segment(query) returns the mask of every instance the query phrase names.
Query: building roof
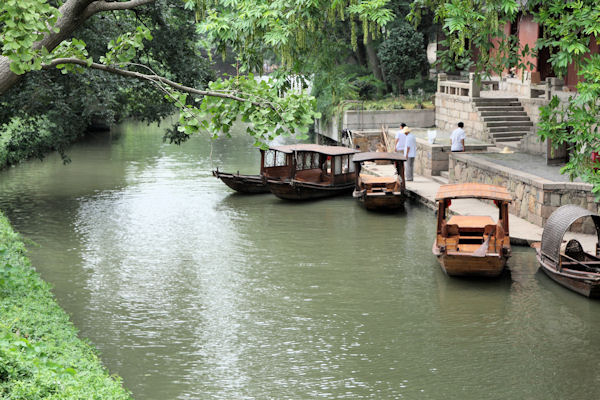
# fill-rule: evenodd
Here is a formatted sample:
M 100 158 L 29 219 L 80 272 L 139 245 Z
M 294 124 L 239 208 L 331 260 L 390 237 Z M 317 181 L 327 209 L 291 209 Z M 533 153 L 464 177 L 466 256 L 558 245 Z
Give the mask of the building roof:
M 373 161 L 378 160 L 401 161 L 407 161 L 404 155 L 400 153 L 386 152 L 362 152 L 354 155 L 352 161 L 355 162 Z
M 328 155 L 328 156 L 347 155 L 354 154 L 359 152 L 359 150 L 349 148 L 340 146 L 328 146 L 312 144 L 293 144 L 295 145 L 272 146 L 269 149 L 274 150 L 289 154 L 295 152 L 313 152 Z
M 436 200 L 467 198 L 477 198 L 493 200 L 508 201 L 508 202 L 512 201 L 512 197 L 506 188 L 500 186 L 476 183 L 465 183 L 461 184 L 456 184 L 442 185 L 439 189 L 436 195 Z

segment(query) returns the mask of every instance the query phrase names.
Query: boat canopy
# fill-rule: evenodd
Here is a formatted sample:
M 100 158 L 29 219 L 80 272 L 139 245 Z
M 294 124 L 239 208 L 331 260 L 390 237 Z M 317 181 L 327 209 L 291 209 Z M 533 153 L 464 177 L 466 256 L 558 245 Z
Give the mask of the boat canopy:
M 462 184 L 454 184 L 442 185 L 439 189 L 436 195 L 436 200 L 468 198 L 474 198 L 504 201 L 508 202 L 512 201 L 512 197 L 506 188 L 500 186 L 476 183 L 464 183 Z
M 361 151 L 341 146 L 328 146 L 312 144 L 293 144 L 295 145 L 272 146 L 268 149 L 290 154 L 296 152 L 311 152 L 323 154 L 329 156 L 348 155 L 358 153 Z
M 406 161 L 406 157 L 400 153 L 386 152 L 362 152 L 354 155 L 352 161 L 356 163 L 368 161 L 382 160 L 395 161 L 399 161 L 403 162 Z
M 554 211 L 548 219 L 545 224 L 542 236 L 541 245 L 541 251 L 543 255 L 549 258 L 557 264 L 560 257 L 560 248 L 565 234 L 572 224 L 580 218 L 590 216 L 594 222 L 598 238 L 600 241 L 600 216 L 590 211 L 575 205 L 569 204 L 561 207 Z

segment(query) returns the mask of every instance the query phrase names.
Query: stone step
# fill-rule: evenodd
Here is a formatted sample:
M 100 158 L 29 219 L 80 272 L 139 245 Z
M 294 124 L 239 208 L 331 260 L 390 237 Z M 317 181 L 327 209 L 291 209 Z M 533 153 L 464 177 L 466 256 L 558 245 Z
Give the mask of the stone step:
M 481 103 L 477 103 L 476 102 L 475 107 L 480 108 L 484 107 L 497 106 L 519 106 L 522 104 L 518 101 L 503 101 L 501 102 L 497 102 Z
M 517 121 L 523 121 L 530 122 L 530 118 L 526 115 L 522 116 L 506 115 L 502 115 L 504 116 L 484 116 L 483 119 L 484 122 L 497 122 L 508 121 L 512 122 Z
M 504 137 L 523 136 L 527 135 L 530 132 L 522 131 L 508 131 L 506 132 L 492 132 L 491 134 L 492 138 L 497 139 L 495 138 Z
M 505 101 L 514 102 L 519 101 L 519 99 L 514 97 L 512 98 L 509 97 L 505 98 L 474 98 L 473 101 L 475 104 L 488 103 L 507 102 Z
M 493 134 L 495 133 L 504 132 L 529 132 L 530 130 L 530 126 L 503 126 L 499 127 L 492 127 L 488 128 L 489 132 Z
M 442 184 L 447 184 L 449 183 L 449 179 L 445 177 L 441 176 L 431 176 L 431 179 L 436 182 Z
M 483 111 L 479 114 L 483 117 L 504 116 L 524 116 L 528 117 L 527 113 L 524 111 L 514 111 L 510 110 L 512 111 Z
M 500 138 L 494 139 L 494 142 L 498 143 L 513 142 L 518 142 L 520 145 L 520 139 L 523 137 L 502 137 L 504 138 Z M 512 147 L 518 147 L 518 145 L 516 145 Z
M 533 124 L 530 120 L 528 121 L 506 121 L 490 122 L 486 122 L 487 127 L 491 128 L 504 127 L 526 127 L 533 126 Z
M 505 112 L 520 111 L 524 111 L 524 108 L 521 106 L 509 106 L 511 107 L 503 106 L 487 106 L 483 107 L 477 107 L 478 112 Z
M 445 177 L 443 178 L 449 179 L 449 171 L 445 170 L 447 171 L 442 171 L 440 172 L 440 176 Z

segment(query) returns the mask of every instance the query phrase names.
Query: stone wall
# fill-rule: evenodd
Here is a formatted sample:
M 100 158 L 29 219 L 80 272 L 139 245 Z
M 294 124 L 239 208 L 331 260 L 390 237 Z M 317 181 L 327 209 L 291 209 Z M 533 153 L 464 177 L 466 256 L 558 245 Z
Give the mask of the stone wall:
M 435 109 L 418 109 L 410 110 L 402 109 L 400 110 L 349 110 L 344 112 L 341 129 L 358 130 L 366 130 L 375 129 L 380 130 L 383 125 L 392 128 L 399 127 L 402 122 L 411 127 L 418 127 L 425 128 L 435 126 Z
M 450 153 L 449 162 L 449 179 L 451 183 L 457 183 L 476 182 L 504 186 L 510 191 L 514 199 L 509 208 L 509 212 L 539 226 L 543 226 L 554 210 L 565 204 L 575 204 L 596 213 L 600 213 L 600 203 L 595 202 L 595 198 L 591 192 L 592 185 L 583 183 L 557 182 L 550 181 L 536 176 L 492 163 L 467 154 Z M 577 232 L 594 233 L 595 229 L 592 220 L 588 218 L 583 221 L 579 221 L 572 226 L 572 230 Z
M 436 127 L 442 130 L 449 131 L 456 129 L 458 122 L 462 121 L 465 125 L 465 130 L 468 137 L 472 137 L 484 141 L 490 141 L 483 122 L 480 118 L 470 98 L 465 96 L 461 96 L 449 95 L 441 93 L 436 93 L 435 100 L 436 109 L 435 118 Z
M 449 167 L 449 155 L 451 154 L 450 145 L 431 144 L 426 140 L 417 137 L 417 154 L 415 160 L 415 173 L 424 176 L 439 176 L 442 171 L 448 171 Z M 466 152 L 482 151 L 486 151 L 488 147 L 493 146 L 490 144 L 482 144 L 478 145 L 470 144 L 466 144 Z
M 548 104 L 547 100 L 540 98 L 533 99 L 527 98 L 519 98 L 520 101 L 525 111 L 534 125 L 529 133 L 521 139 L 521 151 L 531 154 L 544 155 L 547 153 L 547 142 L 542 142 L 537 134 L 537 125 L 540 120 L 540 107 Z
M 420 109 L 410 110 L 402 109 L 400 110 L 351 110 L 345 111 L 341 119 L 338 114 L 330 119 L 320 119 L 315 122 L 315 132 L 320 135 L 327 137 L 338 142 L 341 140 L 340 133 L 343 129 L 347 129 L 351 131 L 362 131 L 375 130 L 380 131 L 382 126 L 386 126 L 390 128 L 398 128 L 402 122 L 411 127 L 427 128 L 435 125 L 435 109 Z

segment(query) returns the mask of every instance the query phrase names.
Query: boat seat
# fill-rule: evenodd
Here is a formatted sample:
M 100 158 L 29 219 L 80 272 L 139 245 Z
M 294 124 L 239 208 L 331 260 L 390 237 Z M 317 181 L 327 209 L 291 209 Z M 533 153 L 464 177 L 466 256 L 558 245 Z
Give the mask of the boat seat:
M 458 225 L 454 224 L 444 224 L 442 230 L 442 236 L 446 237 L 457 236 L 459 235 L 459 229 Z
M 324 176 L 321 169 L 317 168 L 312 169 L 302 170 L 297 171 L 294 178 L 299 181 L 306 182 L 312 182 L 317 183 L 325 181 Z

